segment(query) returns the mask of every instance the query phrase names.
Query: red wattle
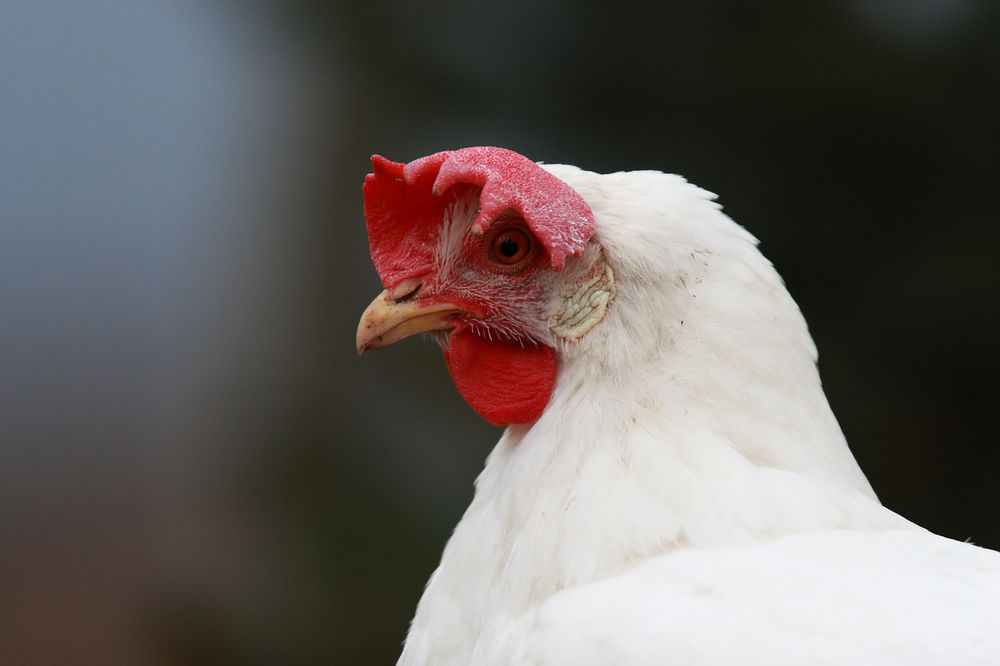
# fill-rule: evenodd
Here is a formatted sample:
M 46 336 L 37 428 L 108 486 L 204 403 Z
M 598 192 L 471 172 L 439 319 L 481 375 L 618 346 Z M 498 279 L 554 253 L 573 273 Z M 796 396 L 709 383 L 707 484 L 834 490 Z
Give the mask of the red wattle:
M 526 423 L 538 419 L 549 400 L 555 379 L 555 359 L 553 349 L 544 345 L 524 345 L 510 341 L 491 341 L 466 330 L 456 330 L 450 337 L 448 350 L 443 353 L 449 372 L 460 394 L 481 416 L 494 425 L 502 425 Z

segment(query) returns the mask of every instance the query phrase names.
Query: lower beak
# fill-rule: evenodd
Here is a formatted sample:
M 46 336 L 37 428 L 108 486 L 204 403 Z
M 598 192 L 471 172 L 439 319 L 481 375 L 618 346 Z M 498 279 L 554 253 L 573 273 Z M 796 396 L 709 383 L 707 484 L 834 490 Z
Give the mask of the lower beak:
M 385 347 L 417 333 L 440 330 L 446 330 L 453 327 L 454 316 L 465 311 L 457 305 L 445 302 L 420 304 L 411 300 L 394 300 L 390 295 L 389 290 L 385 290 L 365 309 L 358 326 L 356 341 L 359 357 L 365 350 Z

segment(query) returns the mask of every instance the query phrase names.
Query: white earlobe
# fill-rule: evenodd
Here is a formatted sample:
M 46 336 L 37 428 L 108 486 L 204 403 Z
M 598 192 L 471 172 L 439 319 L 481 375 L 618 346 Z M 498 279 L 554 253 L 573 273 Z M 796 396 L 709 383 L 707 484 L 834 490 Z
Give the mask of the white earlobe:
M 606 310 L 615 297 L 616 291 L 612 268 L 605 262 L 603 250 L 589 277 L 581 282 L 566 285 L 561 292 L 561 304 L 559 310 L 553 315 L 550 329 L 558 337 L 567 341 L 579 339 L 588 332 L 604 318 Z

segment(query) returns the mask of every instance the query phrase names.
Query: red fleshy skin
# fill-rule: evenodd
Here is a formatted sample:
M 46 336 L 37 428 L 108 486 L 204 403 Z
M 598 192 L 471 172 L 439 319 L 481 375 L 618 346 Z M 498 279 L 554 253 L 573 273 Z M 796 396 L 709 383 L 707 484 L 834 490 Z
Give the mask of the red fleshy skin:
M 555 358 L 553 349 L 544 345 L 522 345 L 513 341 L 490 341 L 480 337 L 467 329 L 459 329 L 450 336 L 449 347 L 444 353 L 449 372 L 459 392 L 475 411 L 492 424 L 502 426 L 532 422 L 541 415 L 550 398 L 555 378 Z
M 393 162 L 377 155 L 372 157 L 373 173 L 367 176 L 364 187 L 365 211 L 372 260 L 384 286 L 390 288 L 404 279 L 424 275 L 434 268 L 434 244 L 445 210 L 471 186 L 481 187 L 480 209 L 473 227 L 482 233 L 500 213 L 511 209 L 520 214 L 546 250 L 552 270 L 562 270 L 566 256 L 580 256 L 593 232 L 594 222 L 592 211 L 576 191 L 529 159 L 513 151 L 494 147 L 475 147 L 452 151 L 444 151 L 404 164 Z
M 384 287 L 389 288 L 408 277 L 419 277 L 433 270 L 437 236 L 446 207 L 454 202 L 459 193 L 457 189 L 448 197 L 432 196 L 431 191 L 436 173 L 427 172 L 408 183 L 403 180 L 404 164 L 393 162 L 377 155 L 372 157 L 373 173 L 367 176 L 363 188 L 365 214 L 372 260 Z

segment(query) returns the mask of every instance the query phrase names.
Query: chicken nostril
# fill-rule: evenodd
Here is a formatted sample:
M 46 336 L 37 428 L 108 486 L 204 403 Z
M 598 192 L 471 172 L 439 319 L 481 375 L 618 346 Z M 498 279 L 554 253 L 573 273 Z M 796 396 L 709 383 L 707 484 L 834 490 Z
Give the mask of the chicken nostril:
M 400 303 L 410 299 L 417 294 L 422 286 L 422 281 L 417 278 L 409 278 L 400 282 L 391 288 L 387 290 L 389 299 L 396 303 Z

